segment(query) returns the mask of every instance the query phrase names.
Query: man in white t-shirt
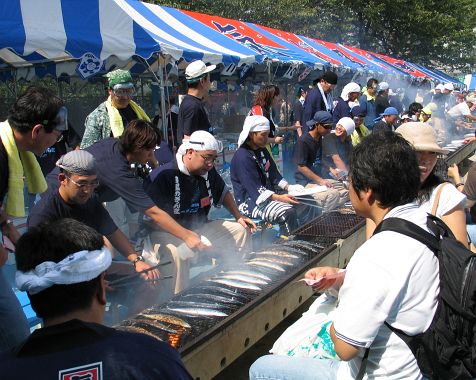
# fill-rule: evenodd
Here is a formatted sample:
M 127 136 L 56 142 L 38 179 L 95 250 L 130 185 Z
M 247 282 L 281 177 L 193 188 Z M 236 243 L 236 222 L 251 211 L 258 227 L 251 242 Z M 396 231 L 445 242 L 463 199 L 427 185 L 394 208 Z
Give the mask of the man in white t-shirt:
M 469 119 L 472 121 L 476 121 L 476 116 L 471 115 L 471 110 L 470 110 L 476 102 L 476 96 L 467 96 L 464 102 L 462 102 L 458 104 L 453 107 L 447 112 L 449 116 L 455 119 L 464 117 Z
M 357 250 L 349 263 L 344 277 L 339 280 L 325 278 L 317 283 L 316 291 L 324 291 L 330 289 L 338 290 L 338 303 L 330 333 L 337 354 L 342 362 L 324 359 L 300 358 L 272 355 L 263 357 L 253 364 L 250 370 L 250 379 L 355 379 L 361 366 L 365 350 L 370 348 L 364 379 L 370 378 L 385 379 L 423 379 L 413 354 L 403 341 L 385 326 L 386 322 L 410 335 L 421 333 L 428 328 L 436 311 L 439 288 L 439 271 L 438 262 L 432 251 L 418 241 L 394 232 L 384 231 L 372 237 Z M 390 133 L 369 135 L 362 143 L 357 146 L 352 154 L 349 195 L 357 214 L 372 219 L 377 226 L 384 218 L 395 217 L 406 219 L 426 229 L 426 215 L 415 202 L 420 181 L 417 157 L 410 145 L 398 135 Z M 315 279 L 339 272 L 339 268 L 319 267 L 306 272 L 306 278 Z

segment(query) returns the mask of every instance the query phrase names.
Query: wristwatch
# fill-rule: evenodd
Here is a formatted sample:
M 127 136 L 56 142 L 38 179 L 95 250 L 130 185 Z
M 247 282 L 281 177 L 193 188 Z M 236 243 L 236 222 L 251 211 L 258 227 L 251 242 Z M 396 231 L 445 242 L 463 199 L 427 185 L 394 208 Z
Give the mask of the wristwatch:
M 8 219 L 6 219 L 6 220 L 1 223 L 0 222 L 0 227 L 2 227 L 6 226 L 10 224 L 12 224 L 12 220 Z
M 134 267 L 136 267 L 137 262 L 141 261 L 145 261 L 143 257 L 141 255 L 137 255 L 137 256 L 132 262 Z

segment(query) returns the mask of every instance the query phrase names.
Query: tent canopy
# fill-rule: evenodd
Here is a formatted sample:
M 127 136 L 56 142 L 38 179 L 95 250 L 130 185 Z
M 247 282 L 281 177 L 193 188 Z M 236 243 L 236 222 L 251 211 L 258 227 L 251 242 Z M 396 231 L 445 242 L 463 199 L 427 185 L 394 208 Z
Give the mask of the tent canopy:
M 344 45 L 319 40 L 250 23 L 150 4 L 134 0 L 9 0 L 0 3 L 0 69 L 4 69 L 0 79 L 6 79 L 5 69 L 14 69 L 23 76 L 43 76 L 47 74 L 58 76 L 64 73 L 71 75 L 76 70 L 84 77 L 106 71 L 113 67 L 125 65 L 133 59 L 154 63 L 156 52 L 177 60 L 189 61 L 200 59 L 208 63 L 240 66 L 268 61 L 292 65 L 301 65 L 311 69 L 321 69 L 328 67 L 387 75 L 401 75 L 421 79 L 460 82 L 444 74 L 408 62 Z

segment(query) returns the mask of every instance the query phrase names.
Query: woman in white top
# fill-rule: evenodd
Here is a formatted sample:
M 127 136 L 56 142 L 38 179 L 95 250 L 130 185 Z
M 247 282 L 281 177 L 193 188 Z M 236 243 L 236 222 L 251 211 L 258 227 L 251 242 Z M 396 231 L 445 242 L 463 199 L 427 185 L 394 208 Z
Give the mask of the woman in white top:
M 437 161 L 437 154 L 446 154 L 447 152 L 439 147 L 436 141 L 436 136 L 435 132 L 431 126 L 425 123 L 415 122 L 408 122 L 398 128 L 395 133 L 399 133 L 403 137 L 414 147 L 417 152 L 421 174 L 421 180 L 422 184 L 419 193 L 419 197 L 420 207 L 431 214 L 435 205 L 437 196 L 440 195 L 437 205 L 435 215 L 444 221 L 448 226 L 455 236 L 457 240 L 468 246 L 464 208 L 466 200 L 466 196 L 457 190 L 454 185 L 444 181 L 437 176 L 434 172 Z M 367 220 L 366 231 L 367 240 L 371 236 L 375 228 L 373 221 Z

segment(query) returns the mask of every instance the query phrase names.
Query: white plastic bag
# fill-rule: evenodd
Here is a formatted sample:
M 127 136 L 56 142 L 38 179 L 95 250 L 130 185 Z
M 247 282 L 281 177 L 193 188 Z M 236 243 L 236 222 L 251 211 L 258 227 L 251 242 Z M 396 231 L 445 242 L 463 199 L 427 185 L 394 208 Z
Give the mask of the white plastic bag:
M 144 237 L 143 242 L 142 256 L 147 264 L 154 266 L 158 265 L 160 261 L 160 258 L 158 253 L 160 246 L 160 244 L 153 244 L 150 238 L 150 235 L 148 235 Z
M 312 304 L 308 311 L 304 313 L 302 317 L 287 329 L 283 333 L 274 344 L 270 352 L 277 355 L 303 357 L 318 358 L 337 360 L 339 359 L 335 352 L 333 343 L 330 336 L 329 330 L 332 323 L 332 316 L 335 310 L 337 299 L 331 296 L 323 294 Z

